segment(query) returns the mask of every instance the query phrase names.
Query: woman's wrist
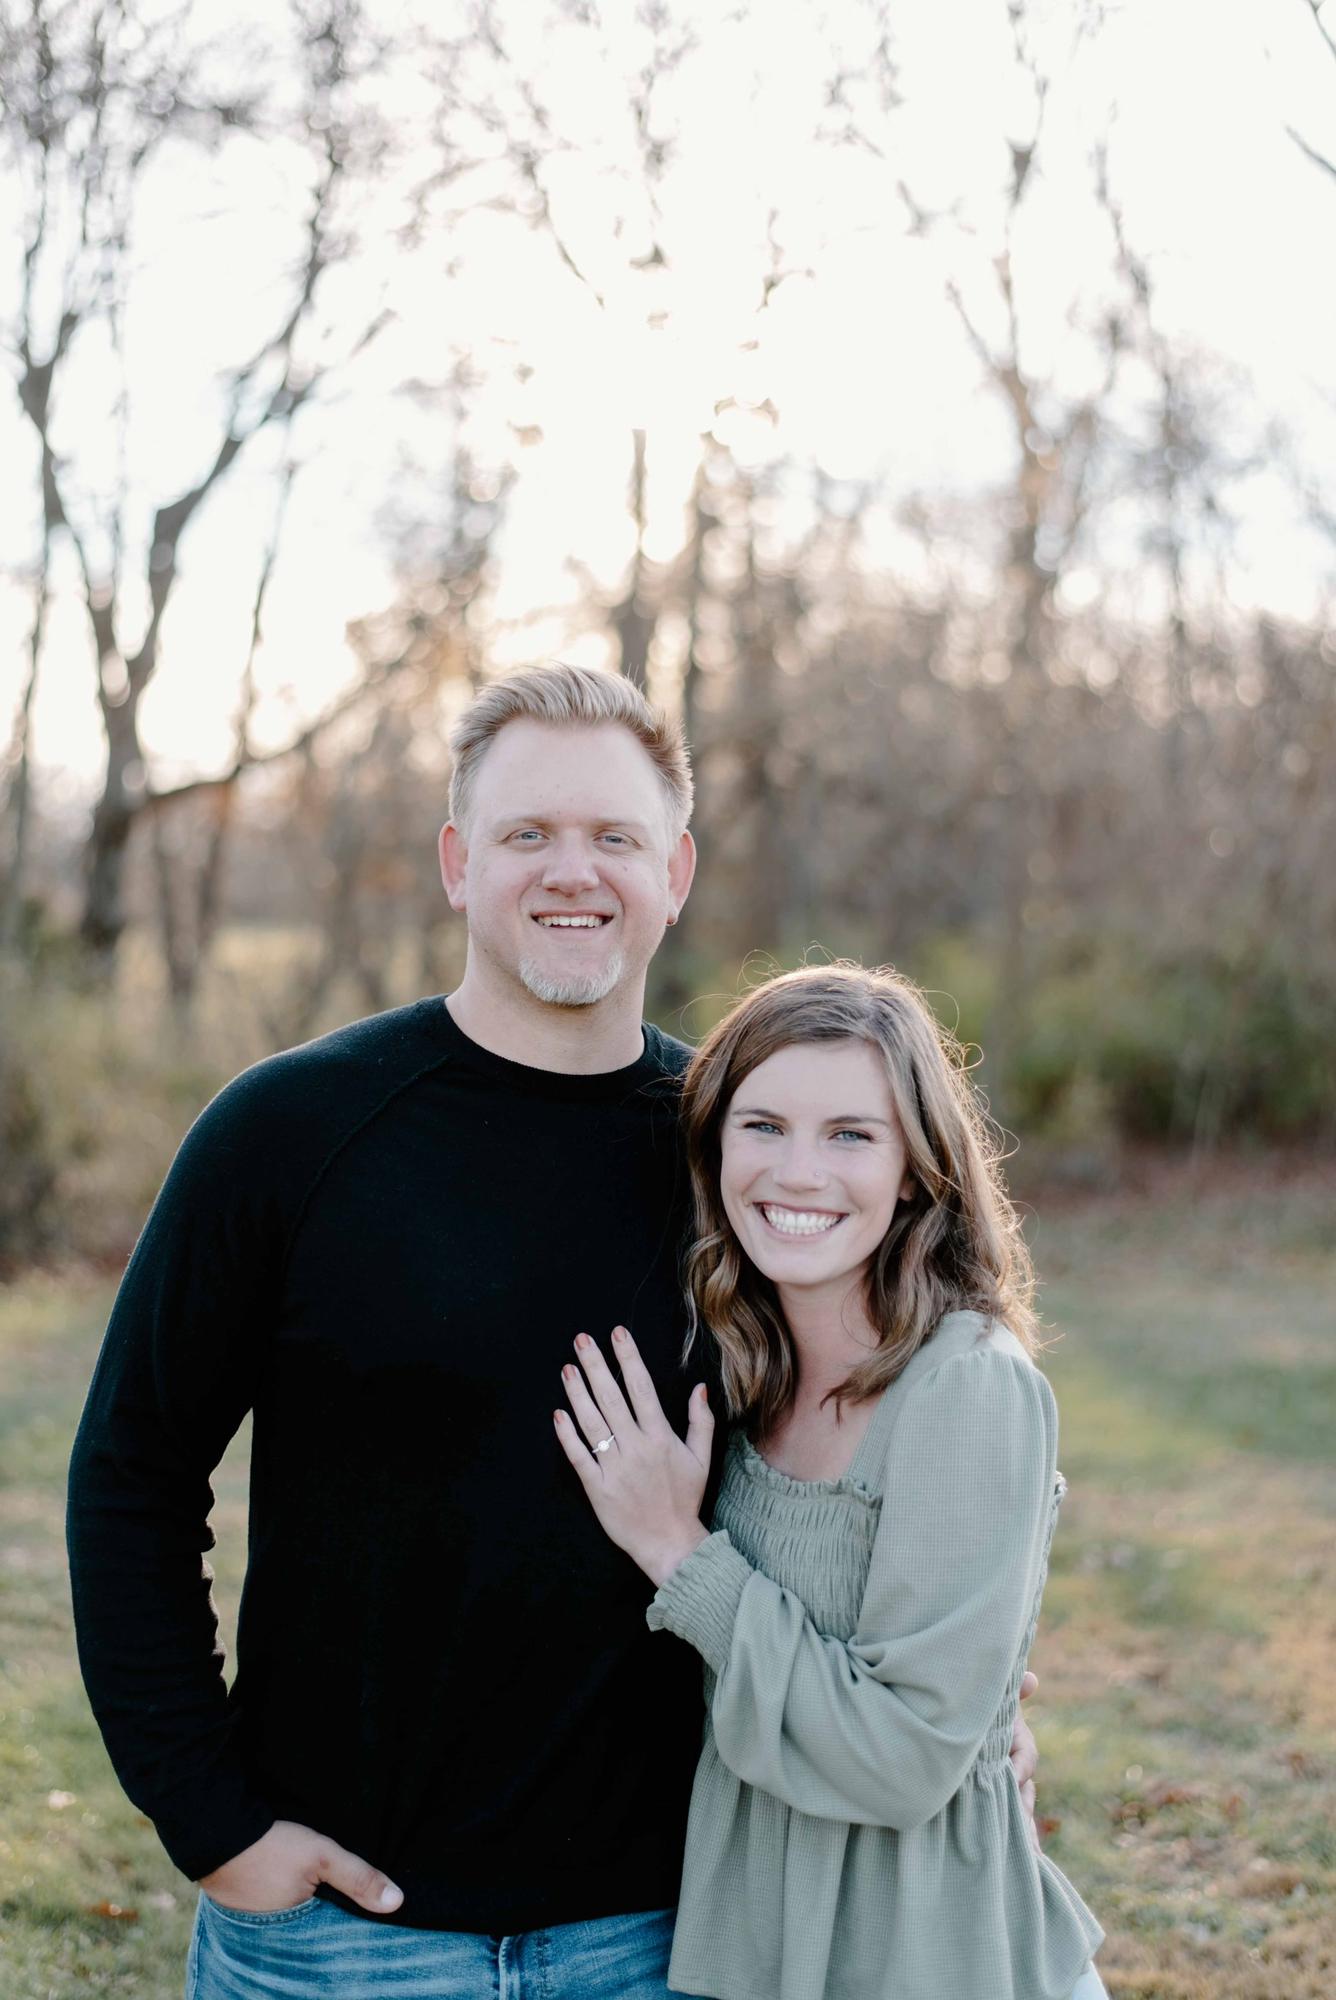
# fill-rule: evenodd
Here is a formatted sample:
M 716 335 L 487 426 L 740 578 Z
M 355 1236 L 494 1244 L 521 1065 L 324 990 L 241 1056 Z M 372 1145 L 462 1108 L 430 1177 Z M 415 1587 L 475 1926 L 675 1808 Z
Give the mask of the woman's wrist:
M 663 1586 L 686 1559 L 709 1538 L 709 1531 L 698 1518 L 667 1541 L 657 1544 L 637 1557 L 638 1565 L 658 1589 Z

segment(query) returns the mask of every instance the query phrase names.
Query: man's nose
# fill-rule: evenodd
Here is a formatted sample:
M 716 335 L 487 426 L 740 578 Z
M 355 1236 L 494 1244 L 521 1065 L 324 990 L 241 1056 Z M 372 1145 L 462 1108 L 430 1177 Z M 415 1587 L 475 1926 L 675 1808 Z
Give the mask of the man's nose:
M 548 849 L 543 877 L 543 886 L 567 895 L 579 893 L 598 886 L 599 878 L 594 855 L 583 838 L 571 835 L 557 838 Z

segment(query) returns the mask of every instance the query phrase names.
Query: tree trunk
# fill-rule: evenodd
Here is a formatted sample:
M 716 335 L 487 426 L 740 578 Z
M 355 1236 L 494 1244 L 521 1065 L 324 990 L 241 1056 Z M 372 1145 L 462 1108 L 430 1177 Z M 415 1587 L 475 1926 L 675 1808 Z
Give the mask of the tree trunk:
M 94 814 L 86 852 L 86 889 L 80 935 L 91 953 L 109 966 L 125 923 L 123 885 L 129 838 L 142 795 L 144 765 L 137 727 L 138 693 L 132 688 L 120 704 L 103 697 L 102 708 L 107 744 L 107 759 L 103 790 Z
M 50 530 L 45 530 L 29 646 L 29 667 L 15 724 L 11 754 L 11 773 L 6 804 L 13 828 L 9 868 L 0 886 L 0 952 L 8 951 L 18 941 L 23 923 L 25 883 L 30 807 L 31 753 L 31 716 L 39 676 L 48 600 L 48 569 Z
M 624 596 L 611 613 L 611 623 L 618 639 L 619 672 L 643 692 L 646 688 L 649 650 L 657 624 L 657 611 L 646 604 L 644 591 L 646 566 L 644 552 L 646 459 L 645 454 L 645 431 L 638 429 L 633 432 L 633 467 L 630 494 L 631 509 L 636 535 L 632 564 Z
M 701 608 L 706 591 L 704 549 L 706 536 L 715 519 L 705 499 L 707 490 L 706 463 L 703 457 L 693 485 L 690 534 L 684 553 L 682 591 L 688 635 L 680 692 L 680 717 L 688 748 L 692 755 L 699 807 L 701 786 L 701 761 L 697 756 L 696 731 L 699 711 Z M 693 904 L 689 897 L 677 924 L 666 936 L 656 964 L 655 986 L 662 1008 L 680 1011 L 694 995 L 691 961 L 694 931 Z

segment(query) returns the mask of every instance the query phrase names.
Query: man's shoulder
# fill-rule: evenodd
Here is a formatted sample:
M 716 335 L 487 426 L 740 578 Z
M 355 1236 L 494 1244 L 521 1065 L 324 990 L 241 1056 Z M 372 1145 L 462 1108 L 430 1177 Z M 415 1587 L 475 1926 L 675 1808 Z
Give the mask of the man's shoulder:
M 234 1137 L 252 1151 L 257 1143 L 274 1146 L 282 1157 L 307 1148 L 326 1149 L 420 1076 L 447 1058 L 447 1044 L 435 1031 L 435 1010 L 444 1004 L 439 999 L 420 1001 L 350 1023 L 309 1041 L 266 1057 L 235 1076 L 208 1104 L 196 1122 L 193 1135 L 224 1144 Z

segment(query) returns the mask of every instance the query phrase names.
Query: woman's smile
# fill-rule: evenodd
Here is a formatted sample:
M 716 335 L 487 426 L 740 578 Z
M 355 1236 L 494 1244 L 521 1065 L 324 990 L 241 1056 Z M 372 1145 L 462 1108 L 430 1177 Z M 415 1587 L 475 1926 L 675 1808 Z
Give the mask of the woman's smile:
M 788 1207 L 773 1202 L 761 1200 L 752 1203 L 772 1232 L 789 1239 L 819 1237 L 827 1235 L 844 1220 L 847 1212 Z

